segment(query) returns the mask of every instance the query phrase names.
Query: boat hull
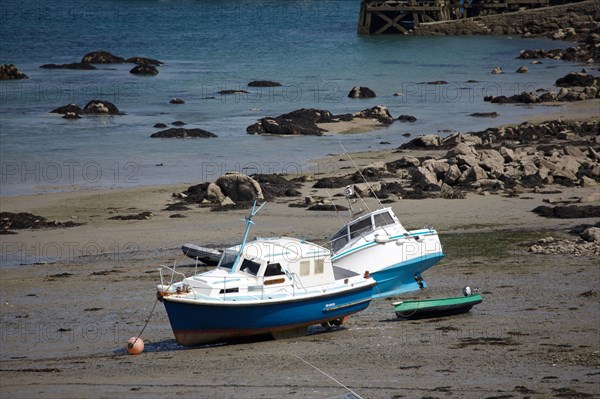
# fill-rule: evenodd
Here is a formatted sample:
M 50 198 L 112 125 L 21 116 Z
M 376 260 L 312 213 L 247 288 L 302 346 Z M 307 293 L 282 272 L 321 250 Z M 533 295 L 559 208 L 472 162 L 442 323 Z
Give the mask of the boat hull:
M 425 300 L 405 301 L 394 304 L 397 317 L 404 319 L 413 319 L 439 317 L 469 312 L 472 307 L 482 302 L 482 298 L 480 294 L 468 296 L 437 299 Z
M 381 298 L 417 290 L 426 287 L 426 283 L 422 280 L 421 273 L 432 267 L 444 257 L 439 239 L 436 232 L 432 230 L 411 232 L 408 238 L 402 235 L 392 236 L 386 241 L 377 240 L 377 238 L 368 237 L 364 243 L 356 243 L 349 248 L 342 249 L 332 257 L 335 266 L 361 274 L 368 272 L 377 281 L 377 286 L 374 291 L 374 298 Z M 418 241 L 413 238 L 417 237 Z
M 268 334 L 283 336 L 282 332 L 291 331 L 317 324 L 339 319 L 367 308 L 371 300 L 375 283 L 349 289 L 342 292 L 314 296 L 309 298 L 299 296 L 277 301 L 265 300 L 249 304 L 238 301 L 222 301 L 210 303 L 203 301 L 196 303 L 189 301 L 182 302 L 170 297 L 162 297 L 176 341 L 184 346 L 191 346 L 221 342 L 237 338 Z

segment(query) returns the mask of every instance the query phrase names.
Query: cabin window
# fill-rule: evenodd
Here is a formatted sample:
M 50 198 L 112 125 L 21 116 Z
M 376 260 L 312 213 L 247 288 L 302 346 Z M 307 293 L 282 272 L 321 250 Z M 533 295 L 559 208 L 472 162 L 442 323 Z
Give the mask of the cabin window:
M 315 260 L 315 269 L 314 273 L 317 274 L 323 274 L 324 270 L 324 259 L 319 259 Z
M 351 238 L 355 238 L 363 233 L 371 230 L 371 218 L 369 217 L 358 221 L 350 226 L 350 234 Z
M 241 271 L 246 273 L 251 274 L 256 276 L 258 272 L 260 267 L 260 263 L 254 262 L 247 259 L 244 259 L 240 268 Z
M 380 227 L 389 225 L 394 224 L 394 221 L 392 217 L 388 212 L 378 214 L 374 215 L 374 223 L 376 227 Z
M 310 274 L 310 262 L 308 261 L 301 261 L 300 264 L 300 276 L 306 276 Z
M 281 265 L 278 263 L 269 263 L 266 268 L 264 276 L 267 277 L 272 276 L 281 275 L 285 274 L 282 269 Z
M 225 252 L 222 256 L 218 265 L 218 267 L 224 268 L 227 269 L 231 269 L 237 257 L 237 253 L 231 252 Z
M 345 225 L 345 227 L 337 232 L 330 240 L 333 251 L 337 251 L 338 250 L 347 244 L 349 240 L 348 237 L 347 227 Z

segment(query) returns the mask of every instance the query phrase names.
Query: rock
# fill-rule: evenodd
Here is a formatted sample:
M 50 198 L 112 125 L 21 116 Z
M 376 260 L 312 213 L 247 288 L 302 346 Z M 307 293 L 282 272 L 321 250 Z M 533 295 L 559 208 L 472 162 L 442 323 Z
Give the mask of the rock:
M 427 84 L 432 85 L 443 85 L 448 84 L 448 82 L 443 80 L 436 80 L 438 81 L 433 81 L 427 82 Z
M 579 185 L 580 183 L 580 186 L 588 188 L 591 187 L 597 187 L 598 185 L 598 183 L 593 179 L 586 176 L 583 176 L 580 180 Z
M 540 216 L 551 218 L 571 219 L 572 218 L 585 218 L 600 217 L 600 205 L 585 205 L 581 206 L 577 205 L 567 205 L 563 206 L 557 206 L 553 207 L 545 206 L 539 206 L 532 210 Z
M 347 176 L 341 177 L 325 177 L 318 180 L 315 183 L 312 187 L 315 188 L 341 188 L 347 186 L 355 182 Z
M 560 197 L 555 197 L 545 198 L 544 197 L 543 202 L 550 204 L 555 204 L 564 202 L 564 198 L 562 196 Z
M 394 118 L 391 115 L 387 107 L 380 105 L 365 110 L 354 113 L 353 117 L 357 118 L 374 119 L 383 124 L 391 124 L 394 122 Z
M 249 87 L 277 87 L 282 86 L 280 83 L 271 81 L 257 80 L 258 81 L 253 81 L 249 83 L 248 84 Z
M 182 99 L 177 98 L 173 98 L 168 102 L 171 104 L 185 104 L 185 101 Z
M 284 177 L 278 174 L 255 174 L 250 177 L 259 183 L 265 199 L 268 200 L 278 197 L 297 197 L 301 195 L 301 192 L 297 190 L 302 186 L 299 183 L 290 181 Z
M 92 65 L 88 63 L 78 62 L 80 63 L 58 64 L 44 64 L 40 66 L 40 68 L 45 69 L 61 69 L 84 70 L 94 70 L 97 68 Z
M 407 138 L 411 136 L 411 133 L 407 132 L 405 133 L 403 133 L 402 136 Z
M 154 128 L 158 128 L 162 129 L 167 127 L 167 125 L 163 123 L 155 123 L 157 124 L 153 125 Z
M 492 71 L 492 74 L 502 74 L 503 72 L 502 68 L 500 67 L 494 67 Z
M 459 143 L 454 147 L 452 148 L 446 153 L 445 158 L 452 158 L 457 156 L 458 155 L 474 156 L 476 157 L 478 155 L 476 151 L 472 147 L 465 143 Z
M 157 66 L 163 65 L 163 62 L 153 59 L 142 57 L 131 57 L 126 60 L 127 63 L 132 63 L 140 65 L 143 64 Z
M 75 104 L 68 104 L 70 105 L 63 106 L 50 111 L 50 113 L 54 113 L 63 114 L 65 115 L 69 113 L 79 115 L 84 114 L 84 110 Z
M 87 114 L 94 114 L 115 115 L 124 115 L 115 105 L 107 101 L 101 100 L 92 100 L 87 103 L 83 110 Z
M 487 174 L 484 169 L 476 165 L 471 167 L 467 170 L 467 177 L 466 181 L 468 182 L 470 181 L 474 182 L 488 178 Z
M 409 115 L 401 115 L 396 119 L 402 122 L 416 122 L 417 118 L 413 116 Z
M 591 75 L 584 73 L 572 72 L 563 77 L 556 80 L 555 84 L 559 87 L 572 87 L 576 86 L 580 87 L 593 86 L 597 80 Z
M 376 97 L 376 95 L 374 91 L 367 87 L 359 86 L 361 87 L 355 87 L 349 92 L 348 97 L 351 98 L 372 98 Z
M 402 149 L 412 149 L 429 148 L 438 147 L 442 144 L 441 138 L 437 135 L 422 135 L 424 136 L 419 136 L 412 140 L 407 143 L 403 144 L 398 148 Z
M 171 123 L 174 126 L 179 126 L 177 127 L 185 126 L 186 124 L 185 122 L 181 121 L 177 120 L 179 121 L 175 121 Z
M 412 183 L 420 188 L 425 189 L 430 186 L 433 185 L 437 186 L 441 186 L 441 182 L 438 179 L 436 173 L 428 168 L 419 165 L 412 175 Z
M 506 163 L 507 162 L 511 162 L 515 159 L 514 155 L 514 151 L 511 149 L 503 146 L 501 147 L 500 148 L 499 153 L 502 155 Z
M 152 65 L 148 64 L 139 64 L 130 70 L 131 75 L 132 74 L 139 75 L 152 76 L 157 75 L 158 71 L 156 67 Z
M 5 234 L 12 230 L 37 229 L 75 227 L 85 223 L 78 223 L 71 221 L 63 222 L 51 221 L 44 217 L 29 213 L 0 212 L 0 233 Z
M 538 172 L 538 168 L 536 166 L 532 161 L 526 160 L 521 160 L 521 165 L 522 171 L 524 176 L 534 175 Z
M 500 115 L 496 112 L 474 112 L 476 113 L 472 113 L 468 116 L 477 117 L 492 117 L 494 118 L 499 116 Z
M 151 212 L 147 211 L 145 212 L 141 212 L 137 214 L 124 215 L 120 215 L 114 216 L 109 218 L 109 220 L 146 220 L 150 219 L 150 218 L 155 215 Z
M 219 205 L 223 207 L 226 206 L 230 206 L 235 205 L 235 203 L 231 198 L 227 197 L 226 197 L 221 201 L 220 201 Z
M 214 203 L 219 203 L 223 206 L 222 202 L 225 200 L 226 196 L 223 193 L 219 185 L 216 184 L 211 182 L 208 186 L 206 190 L 206 199 Z
M 244 94 L 249 94 L 249 92 L 245 90 L 222 90 L 216 93 L 223 95 Z
M 124 63 L 128 62 L 124 58 L 116 56 L 108 52 L 104 51 L 98 51 L 92 52 L 84 55 L 81 61 L 82 63 L 101 64 Z
M 11 64 L 4 64 L 0 66 L 0 80 L 11 80 L 26 79 L 29 77 L 19 70 L 15 65 Z
M 80 117 L 79 114 L 78 114 L 74 112 L 68 112 L 64 114 L 63 119 L 74 120 L 81 119 L 81 115 Z
M 420 162 L 418 158 L 411 156 L 402 156 L 400 159 L 386 163 L 386 169 L 394 171 L 403 168 L 411 167 L 415 167 L 420 165 Z
M 454 185 L 461 176 L 462 172 L 461 171 L 457 165 L 453 164 L 454 165 L 450 165 L 448 170 L 444 176 L 443 181 L 445 183 L 450 186 Z
M 209 132 L 199 128 L 193 128 L 189 129 L 183 128 L 171 128 L 169 129 L 163 130 L 155 133 L 150 136 L 152 138 L 209 138 L 218 137 L 213 133 Z
M 588 242 L 596 242 L 600 243 L 600 228 L 596 227 L 589 227 L 579 236 L 583 239 Z
M 578 148 L 573 146 L 565 146 L 564 149 L 564 153 L 573 157 L 581 159 L 586 157 L 585 153 Z
M 227 173 L 217 179 L 215 183 L 221 188 L 223 194 L 235 202 L 245 202 L 264 199 L 263 193 L 260 185 L 257 181 L 246 175 L 236 172 Z
M 516 71 L 516 73 L 527 73 L 529 71 L 528 67 L 524 66 L 519 67 Z
M 579 202 L 581 203 L 600 202 L 600 193 L 598 192 L 594 192 L 596 193 L 593 193 L 584 197 L 580 198 Z
M 382 189 L 382 187 L 381 183 L 377 182 L 372 182 L 374 183 L 362 183 L 356 184 L 353 186 L 355 191 L 362 197 L 368 197 L 373 195 L 372 193 L 373 191 L 378 192 Z

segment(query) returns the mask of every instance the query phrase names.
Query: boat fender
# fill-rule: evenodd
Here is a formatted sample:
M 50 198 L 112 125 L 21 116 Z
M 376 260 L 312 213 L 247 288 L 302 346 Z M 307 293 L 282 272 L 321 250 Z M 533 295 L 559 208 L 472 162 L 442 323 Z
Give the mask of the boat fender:
M 415 241 L 419 241 L 420 239 L 420 235 L 419 237 L 418 235 L 414 237 Z
M 375 235 L 375 241 L 378 243 L 383 244 L 381 243 L 386 243 L 390 241 L 390 237 L 388 236 L 381 236 L 377 235 L 376 237 Z
M 466 285 L 463 289 L 463 292 L 464 296 L 470 296 L 472 293 L 471 287 L 467 286 Z

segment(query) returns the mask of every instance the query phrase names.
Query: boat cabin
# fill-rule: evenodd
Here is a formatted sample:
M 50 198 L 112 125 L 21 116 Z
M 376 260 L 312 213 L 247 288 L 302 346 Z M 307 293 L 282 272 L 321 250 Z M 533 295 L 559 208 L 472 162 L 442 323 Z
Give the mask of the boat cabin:
M 399 221 L 390 208 L 382 208 L 384 209 L 377 210 L 357 218 L 347 224 L 331 237 L 330 242 L 333 253 L 336 252 L 358 237 L 364 236 L 375 230 L 380 228 L 384 230 L 386 226 L 395 226 L 393 234 L 397 234 L 399 230 L 406 231 L 402 226 Z
M 297 239 L 285 237 L 278 238 L 263 238 L 246 243 L 241 254 L 239 254 L 239 246 L 232 247 L 224 251 L 217 268 L 233 273 L 239 273 L 264 278 L 264 285 L 277 284 L 286 280 L 296 278 L 304 288 L 325 284 L 335 280 L 331 260 L 331 255 L 329 250 L 316 244 Z

